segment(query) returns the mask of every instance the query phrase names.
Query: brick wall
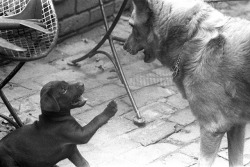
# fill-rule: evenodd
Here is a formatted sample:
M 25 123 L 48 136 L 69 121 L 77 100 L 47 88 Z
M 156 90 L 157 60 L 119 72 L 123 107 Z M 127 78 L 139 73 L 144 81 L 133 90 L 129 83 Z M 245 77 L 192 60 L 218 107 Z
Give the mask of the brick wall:
M 58 18 L 59 22 L 59 37 L 63 37 L 71 34 L 76 32 L 80 30 L 82 31 L 86 31 L 93 27 L 93 25 L 95 25 L 102 20 L 102 17 L 99 5 L 99 0 L 53 0 Z M 124 0 L 103 0 L 104 6 L 106 13 L 107 16 L 111 16 L 118 11 L 123 1 Z M 127 6 L 127 9 L 130 5 L 130 1 Z

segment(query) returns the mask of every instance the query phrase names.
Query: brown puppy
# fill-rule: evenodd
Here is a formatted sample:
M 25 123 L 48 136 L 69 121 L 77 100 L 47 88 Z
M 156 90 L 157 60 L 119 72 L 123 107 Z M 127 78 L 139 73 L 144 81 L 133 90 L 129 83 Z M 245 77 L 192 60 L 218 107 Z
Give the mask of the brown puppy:
M 42 89 L 40 94 L 41 98 L 40 102 L 42 111 L 38 121 L 34 122 L 33 124 L 24 126 L 5 136 L 0 142 L 0 167 L 51 167 L 61 160 L 68 158 L 76 167 L 89 167 L 88 162 L 82 157 L 77 148 L 77 144 L 84 144 L 88 142 L 98 129 L 108 121 L 117 111 L 117 106 L 114 101 L 110 102 L 105 110 L 99 115 L 94 118 L 90 123 L 83 127 L 70 115 L 70 110 L 85 105 L 86 101 L 81 97 L 84 91 L 84 85 L 79 83 L 72 84 L 62 81 L 53 81 L 45 85 Z
M 201 141 L 199 165 L 202 167 L 208 167 L 212 165 L 217 154 L 223 134 L 227 133 L 229 154 L 229 162 L 231 167 L 236 167 L 243 166 L 243 154 L 245 126 L 250 119 L 250 22 L 242 19 L 229 17 L 225 16 L 215 9 L 201 0 L 133 0 L 134 5 L 134 9 L 130 23 L 133 28 L 132 33 L 127 40 L 123 48 L 132 54 L 136 54 L 139 50 L 144 50 L 145 55 L 144 62 L 151 62 L 157 58 L 164 66 L 173 69 L 173 79 L 182 94 L 189 102 L 192 111 L 199 122 L 201 131 Z

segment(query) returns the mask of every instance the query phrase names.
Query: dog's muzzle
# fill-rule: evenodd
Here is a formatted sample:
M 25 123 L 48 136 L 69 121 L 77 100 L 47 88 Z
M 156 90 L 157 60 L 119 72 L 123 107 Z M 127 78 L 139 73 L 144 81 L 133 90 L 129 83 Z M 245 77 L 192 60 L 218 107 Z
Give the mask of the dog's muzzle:
M 144 62 L 147 63 L 152 63 L 150 62 L 154 61 L 154 57 L 152 56 L 150 55 L 152 54 L 147 51 L 143 49 L 145 48 L 142 47 L 134 49 L 136 48 L 132 48 L 136 46 L 131 46 L 129 43 L 129 41 L 126 41 L 123 47 L 124 51 L 125 50 L 132 55 L 136 55 L 139 51 L 144 50 L 143 52 L 144 54 Z
M 139 52 L 134 50 L 129 46 L 130 45 L 126 42 L 123 47 L 124 51 L 125 50 L 132 55 L 135 55 Z
M 80 93 L 75 97 L 71 104 L 73 107 L 81 107 L 85 105 L 87 101 L 87 98 L 83 97 L 83 94 L 85 89 L 84 84 L 78 83 L 77 84 L 77 88 Z
M 87 98 L 86 98 L 81 95 L 81 97 L 80 95 L 77 99 L 76 97 L 76 100 L 72 101 L 71 105 L 75 107 L 80 107 L 85 105 L 87 101 Z

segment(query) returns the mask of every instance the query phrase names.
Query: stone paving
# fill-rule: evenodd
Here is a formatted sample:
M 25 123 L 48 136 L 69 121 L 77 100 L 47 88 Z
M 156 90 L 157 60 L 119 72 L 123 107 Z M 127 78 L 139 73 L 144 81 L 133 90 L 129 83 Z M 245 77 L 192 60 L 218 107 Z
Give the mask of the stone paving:
M 158 167 L 174 166 L 175 167 L 196 167 L 199 153 L 199 127 L 189 108 L 187 101 L 183 100 L 173 83 L 171 77 L 171 72 L 163 67 L 156 61 L 150 64 L 146 64 L 142 61 L 143 55 L 132 56 L 122 49 L 122 45 L 117 42 L 115 44 L 120 60 L 137 105 L 146 121 L 146 127 L 139 127 L 133 124 L 133 118 L 135 114 L 125 90 L 117 75 L 113 66 L 107 57 L 98 54 L 90 59 L 87 59 L 79 63 L 80 67 L 67 66 L 67 62 L 71 60 L 82 56 L 95 46 L 105 32 L 104 26 L 100 26 L 86 33 L 75 36 L 57 45 L 55 49 L 45 59 L 27 63 L 4 90 L 4 91 L 17 111 L 23 122 L 30 123 L 36 119 L 40 113 L 39 100 L 39 92 L 42 86 L 46 83 L 53 80 L 78 81 L 84 81 L 86 88 L 85 97 L 89 98 L 87 105 L 82 108 L 73 110 L 72 114 L 82 126 L 86 124 L 104 109 L 108 102 L 115 100 L 118 104 L 118 113 L 107 124 L 100 128 L 88 144 L 78 146 L 81 153 L 89 162 L 92 167 Z M 214 166 L 219 167 L 224 167 L 228 166 L 227 153 L 227 140 L 224 136 L 223 141 Z M 126 38 L 130 31 L 126 17 L 122 17 L 113 34 Z M 246 166 L 250 166 L 250 125 L 247 129 L 244 163 Z M 0 76 L 5 76 L 15 64 L 11 64 L 0 68 Z M 57 164 L 62 167 L 74 167 L 67 159 Z M 0 112 L 8 115 L 8 111 L 0 100 Z M 111 53 L 108 43 L 105 43 L 101 49 Z M 0 138 L 7 134 L 4 128 L 0 126 Z

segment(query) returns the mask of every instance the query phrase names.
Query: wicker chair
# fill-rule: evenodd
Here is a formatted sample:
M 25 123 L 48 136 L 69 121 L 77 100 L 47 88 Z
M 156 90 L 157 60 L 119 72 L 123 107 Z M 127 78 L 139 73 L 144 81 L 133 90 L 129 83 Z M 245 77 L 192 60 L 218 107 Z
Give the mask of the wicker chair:
M 13 78 L 26 62 L 32 61 L 46 57 L 55 45 L 57 40 L 58 34 L 58 23 L 57 18 L 53 4 L 51 0 L 0 0 L 0 60 L 3 61 L 4 60 L 17 61 L 18 63 L 14 69 L 10 72 L 8 76 L 3 79 L 0 83 L 0 96 L 1 98 L 13 117 L 15 121 L 4 115 L 0 113 L 0 117 L 6 120 L 10 123 L 17 128 L 22 126 L 22 122 L 17 115 L 2 90 L 5 85 Z

